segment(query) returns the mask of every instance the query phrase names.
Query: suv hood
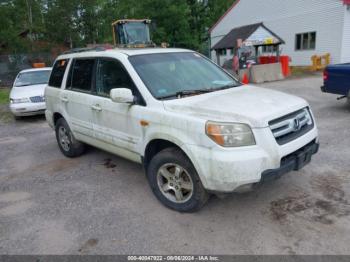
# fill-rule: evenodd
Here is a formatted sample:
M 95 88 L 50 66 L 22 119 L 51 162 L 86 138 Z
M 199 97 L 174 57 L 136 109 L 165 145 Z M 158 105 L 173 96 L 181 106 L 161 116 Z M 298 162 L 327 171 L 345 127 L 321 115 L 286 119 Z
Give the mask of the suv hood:
M 21 98 L 27 98 L 35 96 L 44 96 L 45 86 L 46 88 L 47 84 L 41 84 L 37 85 L 33 85 L 18 87 L 13 87 L 10 94 L 10 98 L 16 99 Z
M 268 122 L 275 119 L 308 106 L 308 103 L 303 99 L 295 96 L 272 90 L 248 85 L 238 87 L 220 91 L 194 96 L 190 96 L 185 98 L 172 100 L 163 102 L 166 110 L 179 113 L 186 114 L 201 118 L 205 120 L 231 122 L 236 122 L 249 124 L 253 128 L 261 128 L 268 127 Z

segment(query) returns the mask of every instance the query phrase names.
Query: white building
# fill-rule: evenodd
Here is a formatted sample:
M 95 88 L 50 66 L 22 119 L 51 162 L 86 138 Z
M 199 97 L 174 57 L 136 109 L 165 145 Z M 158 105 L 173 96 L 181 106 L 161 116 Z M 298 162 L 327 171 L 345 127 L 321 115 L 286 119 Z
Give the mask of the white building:
M 211 47 L 213 47 L 234 28 L 262 22 L 267 27 L 283 39 L 285 44 L 281 45 L 282 55 L 286 55 L 290 56 L 292 60 L 291 65 L 300 66 L 311 65 L 311 56 L 315 55 L 323 55 L 327 53 L 331 53 L 331 63 L 339 63 L 350 62 L 350 0 L 237 0 L 210 30 L 211 43 Z M 226 60 L 232 58 L 232 49 L 221 50 L 220 60 L 221 64 Z M 213 61 L 217 61 L 216 52 L 211 53 Z

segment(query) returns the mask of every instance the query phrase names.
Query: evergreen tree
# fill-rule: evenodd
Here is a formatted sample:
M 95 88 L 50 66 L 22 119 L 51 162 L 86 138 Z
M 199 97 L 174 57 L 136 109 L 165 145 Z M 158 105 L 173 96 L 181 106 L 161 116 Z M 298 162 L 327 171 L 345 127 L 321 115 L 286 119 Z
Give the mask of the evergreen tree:
M 167 42 L 173 47 L 183 47 L 198 50 L 203 52 L 208 49 L 207 41 L 208 37 L 208 30 L 235 0 L 107 0 L 9 0 L 0 2 L 0 50 L 5 48 L 13 52 L 32 50 L 31 38 L 22 39 L 17 35 L 27 29 L 31 33 L 52 44 L 65 45 L 73 47 L 85 46 L 86 44 L 105 43 L 113 43 L 111 23 L 117 19 L 130 18 L 150 18 L 156 25 L 152 33 L 152 38 L 155 43 Z

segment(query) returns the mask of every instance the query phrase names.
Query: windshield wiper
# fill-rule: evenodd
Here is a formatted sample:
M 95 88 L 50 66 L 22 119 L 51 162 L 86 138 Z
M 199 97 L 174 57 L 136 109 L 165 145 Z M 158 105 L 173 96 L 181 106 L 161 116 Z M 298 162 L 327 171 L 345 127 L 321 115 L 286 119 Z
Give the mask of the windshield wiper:
M 212 88 L 216 90 L 213 91 L 218 91 L 222 90 L 236 87 L 241 86 L 241 84 L 227 84 L 229 85 L 225 85 L 217 88 Z
M 174 97 L 181 98 L 185 96 L 192 95 L 207 93 L 215 91 L 216 90 L 208 89 L 198 89 L 196 90 L 185 90 L 179 91 L 174 94 L 169 95 L 160 97 L 157 98 L 160 99 L 165 99 Z
M 30 86 L 32 84 L 25 84 L 21 85 L 15 85 L 15 87 L 19 87 Z
M 181 98 L 185 96 L 194 95 L 200 94 L 213 92 L 231 88 L 236 87 L 241 85 L 237 84 L 239 85 L 232 84 L 228 84 L 230 85 L 226 85 L 216 88 L 207 88 L 191 90 L 185 90 L 179 91 L 174 94 L 169 95 L 160 97 L 157 99 L 163 99 L 172 98 L 174 97 Z

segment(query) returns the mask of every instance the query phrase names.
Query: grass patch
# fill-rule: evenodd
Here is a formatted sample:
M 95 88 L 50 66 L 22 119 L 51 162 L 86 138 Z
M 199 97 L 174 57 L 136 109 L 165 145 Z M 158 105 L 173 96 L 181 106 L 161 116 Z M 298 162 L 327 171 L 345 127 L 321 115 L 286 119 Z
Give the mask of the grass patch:
M 8 88 L 0 88 L 0 123 L 9 123 L 14 121 L 14 120 L 13 116 L 9 110 L 8 106 L 9 102 L 9 97 L 10 89 Z
M 10 89 L 6 88 L 0 88 L 0 104 L 8 104 L 9 102 L 9 97 Z
M 13 117 L 12 113 L 5 108 L 0 108 L 0 123 L 10 123 L 14 121 L 14 117 Z

